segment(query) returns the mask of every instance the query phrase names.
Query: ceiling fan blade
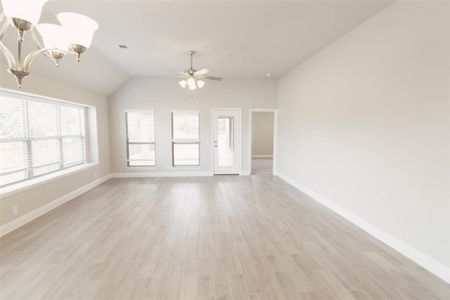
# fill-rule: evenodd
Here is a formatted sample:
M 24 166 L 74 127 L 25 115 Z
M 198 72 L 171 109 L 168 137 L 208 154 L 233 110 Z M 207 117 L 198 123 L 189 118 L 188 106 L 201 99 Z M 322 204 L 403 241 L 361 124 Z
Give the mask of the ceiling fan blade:
M 210 71 L 207 69 L 202 69 L 195 71 L 194 75 L 196 76 L 205 75 L 209 73 Z
M 203 78 L 205 78 L 205 79 L 217 81 L 221 81 L 224 79 L 220 77 L 211 76 L 207 76 Z
M 177 74 L 185 76 L 189 76 L 189 74 L 185 72 L 176 72 Z

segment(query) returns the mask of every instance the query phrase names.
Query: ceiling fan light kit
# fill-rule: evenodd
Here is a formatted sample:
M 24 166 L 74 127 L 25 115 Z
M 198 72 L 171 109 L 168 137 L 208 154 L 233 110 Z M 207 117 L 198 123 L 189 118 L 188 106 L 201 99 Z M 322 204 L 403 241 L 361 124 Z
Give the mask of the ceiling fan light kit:
M 0 12 L 0 50 L 5 57 L 8 64 L 8 71 L 15 76 L 19 88 L 21 87 L 23 78 L 30 75 L 30 67 L 35 58 L 41 53 L 53 60 L 57 66 L 62 58 L 68 53 L 76 56 L 77 61 L 80 61 L 80 56 L 90 47 L 94 33 L 98 28 L 97 22 L 83 15 L 70 12 L 62 12 L 56 16 L 61 25 L 51 24 L 38 24 L 44 4 L 49 0 L 1 0 L 3 12 Z M 15 57 L 7 47 L 1 41 L 5 35 L 10 25 L 14 26 L 18 32 L 17 47 L 17 56 Z M 26 32 L 29 32 L 33 40 L 38 49 L 28 55 L 22 61 L 22 46 Z M 40 35 L 41 39 L 37 36 Z
M 190 59 L 190 68 L 183 72 L 179 72 L 183 79 L 178 82 L 181 87 L 184 88 L 188 87 L 191 90 L 201 89 L 206 83 L 201 79 L 206 79 L 220 81 L 223 79 L 219 77 L 206 76 L 211 72 L 207 69 L 202 69 L 198 70 L 194 69 L 193 64 L 193 58 L 195 51 L 191 50 L 193 51 L 189 51 Z

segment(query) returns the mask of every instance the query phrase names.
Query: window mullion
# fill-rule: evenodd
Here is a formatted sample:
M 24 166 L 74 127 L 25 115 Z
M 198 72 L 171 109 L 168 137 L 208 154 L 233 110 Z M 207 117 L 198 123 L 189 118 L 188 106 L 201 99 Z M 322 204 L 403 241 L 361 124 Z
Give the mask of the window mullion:
M 86 162 L 88 161 L 87 146 L 86 140 L 87 138 L 86 129 L 87 115 L 87 111 L 88 110 L 84 109 L 80 112 L 79 116 L 80 126 L 81 141 L 82 140 L 83 161 Z
M 86 142 L 85 137 L 82 136 L 81 138 L 82 146 L 82 161 L 86 163 L 87 162 L 86 147 Z
M 59 169 L 63 169 L 64 165 L 63 154 L 63 145 L 61 129 L 61 111 L 60 106 L 57 106 L 57 116 L 56 120 L 57 124 L 56 123 L 57 129 L 57 133 L 59 148 L 59 159 L 60 157 Z
M 125 112 L 125 122 L 126 140 L 126 152 L 127 162 L 127 166 L 130 166 L 129 160 L 130 161 L 129 141 L 128 124 L 128 119 L 129 117 L 128 112 Z
M 31 134 L 30 135 L 29 120 L 28 101 L 23 101 L 24 109 L 23 108 L 24 131 L 24 135 L 26 143 L 26 151 L 27 159 L 26 157 L 27 173 L 27 178 L 32 178 L 33 176 L 32 161 L 33 161 L 32 152 L 32 143 L 30 138 Z

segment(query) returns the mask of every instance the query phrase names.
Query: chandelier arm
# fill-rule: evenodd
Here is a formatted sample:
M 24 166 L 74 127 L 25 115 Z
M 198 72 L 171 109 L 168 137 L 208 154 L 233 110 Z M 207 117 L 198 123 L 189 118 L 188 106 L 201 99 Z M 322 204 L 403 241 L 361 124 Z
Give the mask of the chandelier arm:
M 37 48 L 40 49 L 44 48 L 44 45 L 43 44 L 39 39 L 36 33 L 35 27 L 33 27 L 30 31 L 31 36 Z
M 7 31 L 9 26 L 9 23 L 5 16 L 4 18 L 3 11 L 0 15 L 0 22 L 2 22 L 2 25 L 0 31 L 0 41 L 3 38 Z
M 37 48 L 37 50 L 43 49 L 44 47 L 43 43 L 39 40 L 38 35 L 36 33 L 35 27 L 33 27 L 30 31 L 30 32 L 32 39 L 35 44 Z M 53 58 L 49 55 L 48 51 L 43 52 L 43 54 L 49 58 L 51 59 Z
M 0 41 L 0 52 L 3 53 L 3 54 L 7 61 L 10 70 L 11 69 L 16 69 L 16 63 L 15 59 L 13 55 L 5 45 Z
M 28 54 L 24 61 L 23 66 L 23 70 L 27 72 L 31 71 L 30 70 L 31 65 L 34 60 L 39 54 L 44 53 L 47 51 L 56 50 L 52 48 L 42 48 L 40 49 L 35 51 Z

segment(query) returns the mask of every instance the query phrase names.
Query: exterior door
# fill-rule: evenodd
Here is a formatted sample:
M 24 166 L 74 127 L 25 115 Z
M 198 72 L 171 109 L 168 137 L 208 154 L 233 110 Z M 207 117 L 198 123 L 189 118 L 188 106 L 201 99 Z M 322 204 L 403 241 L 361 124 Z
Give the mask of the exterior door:
M 241 161 L 241 109 L 213 109 L 213 136 L 214 158 L 214 174 L 239 174 Z

